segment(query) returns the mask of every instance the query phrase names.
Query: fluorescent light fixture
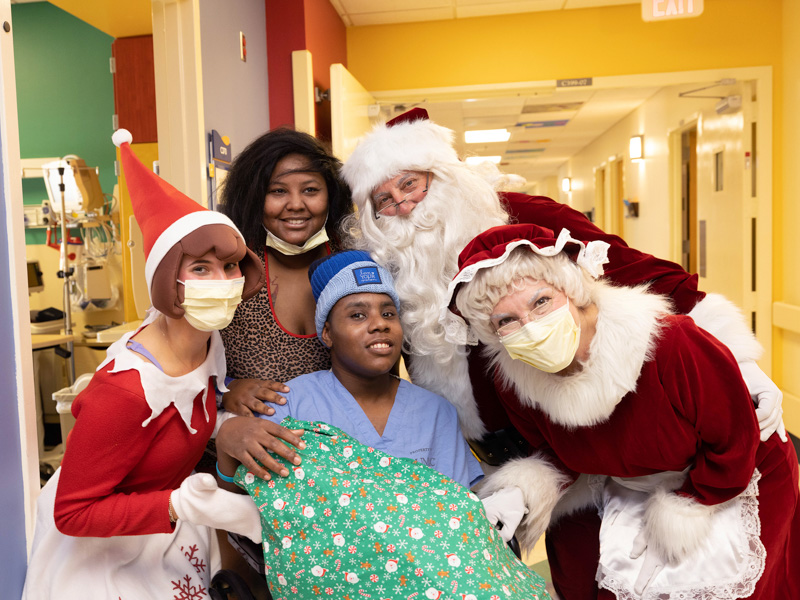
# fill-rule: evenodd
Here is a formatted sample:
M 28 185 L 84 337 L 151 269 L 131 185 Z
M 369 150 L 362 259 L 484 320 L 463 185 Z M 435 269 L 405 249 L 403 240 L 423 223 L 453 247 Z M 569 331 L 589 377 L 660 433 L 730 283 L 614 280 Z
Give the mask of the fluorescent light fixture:
M 643 135 L 638 135 L 630 137 L 629 148 L 629 155 L 632 160 L 642 160 L 644 157 L 644 144 Z
M 561 188 L 563 192 L 571 192 L 571 178 L 567 177 L 561 179 Z
M 482 143 L 505 142 L 510 138 L 510 132 L 506 129 L 494 129 L 490 130 L 481 130 L 465 131 L 465 139 L 466 143 Z
M 465 162 L 469 165 L 476 165 L 485 162 L 490 162 L 495 164 L 499 164 L 502 157 L 498 155 L 499 156 L 471 156 L 467 157 Z

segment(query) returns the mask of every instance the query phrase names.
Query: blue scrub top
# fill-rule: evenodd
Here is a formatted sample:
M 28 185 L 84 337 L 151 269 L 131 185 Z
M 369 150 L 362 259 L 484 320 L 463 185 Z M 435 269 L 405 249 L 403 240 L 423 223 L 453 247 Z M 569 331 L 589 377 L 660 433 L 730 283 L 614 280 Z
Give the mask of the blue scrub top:
M 291 391 L 283 396 L 288 400 L 285 405 L 272 404 L 276 414 L 265 418 L 277 423 L 287 416 L 306 421 L 322 421 L 342 429 L 362 443 L 397 457 L 412 458 L 435 469 L 466 487 L 471 487 L 483 477 L 483 473 L 461 432 L 455 408 L 442 397 L 401 379 L 394 403 L 382 436 L 380 436 L 354 397 L 348 392 L 331 371 L 318 371 L 295 378 L 287 383 Z

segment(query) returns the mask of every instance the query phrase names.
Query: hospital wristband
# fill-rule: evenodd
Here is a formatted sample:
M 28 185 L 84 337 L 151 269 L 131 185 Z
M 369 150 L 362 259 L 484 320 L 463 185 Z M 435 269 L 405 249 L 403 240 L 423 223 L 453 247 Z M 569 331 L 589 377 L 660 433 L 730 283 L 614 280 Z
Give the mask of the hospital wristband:
M 216 470 L 217 474 L 221 480 L 230 483 L 234 483 L 234 477 L 227 476 L 223 474 L 220 470 L 219 464 L 217 461 L 216 466 Z

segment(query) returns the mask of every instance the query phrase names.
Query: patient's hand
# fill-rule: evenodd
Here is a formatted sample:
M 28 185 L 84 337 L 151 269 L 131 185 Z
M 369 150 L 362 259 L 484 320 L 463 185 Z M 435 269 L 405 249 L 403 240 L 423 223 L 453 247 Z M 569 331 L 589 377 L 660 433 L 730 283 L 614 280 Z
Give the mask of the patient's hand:
M 305 445 L 300 436 L 304 430 L 291 430 L 267 420 L 241 417 L 233 417 L 223 423 L 216 438 L 216 446 L 220 460 L 220 465 L 227 462 L 223 454 L 236 460 L 258 477 L 267 480 L 271 478 L 269 470 L 284 477 L 289 475 L 288 470 L 273 457 L 271 451 L 296 465 L 300 465 L 301 459 L 292 447 L 304 449 Z M 281 439 L 292 445 L 284 444 Z
M 228 386 L 229 391 L 222 395 L 223 407 L 229 412 L 242 416 L 254 416 L 258 413 L 270 416 L 276 411 L 266 403 L 273 403 L 282 405 L 286 403 L 286 399 L 278 393 L 286 393 L 290 390 L 285 384 L 271 380 L 249 379 L 236 379 Z

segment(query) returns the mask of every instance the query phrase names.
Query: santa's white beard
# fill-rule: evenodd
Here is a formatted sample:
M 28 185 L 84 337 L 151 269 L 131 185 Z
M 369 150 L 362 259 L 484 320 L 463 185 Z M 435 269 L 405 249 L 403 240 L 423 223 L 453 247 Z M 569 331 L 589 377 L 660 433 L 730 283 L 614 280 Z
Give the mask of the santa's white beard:
M 487 186 L 484 190 L 491 192 L 489 208 L 474 205 L 475 201 L 462 202 L 461 189 L 454 190 L 443 181 L 431 186 L 424 199 L 409 215 L 398 217 L 383 217 L 375 222 L 377 237 L 370 249 L 376 261 L 390 269 L 395 279 L 395 285 L 402 304 L 401 315 L 407 350 L 414 355 L 433 356 L 439 364 L 447 364 L 455 354 L 464 350 L 444 340 L 444 329 L 438 322 L 440 309 L 444 302 L 448 285 L 457 272 L 458 254 L 476 236 L 490 227 L 506 223 L 507 216 L 501 208 L 495 192 Z
M 444 338 L 444 329 L 438 320 L 448 286 L 458 269 L 458 254 L 473 238 L 490 227 L 506 224 L 508 219 L 493 188 L 486 182 L 468 174 L 459 173 L 450 179 L 438 174 L 425 197 L 407 216 L 382 217 L 378 220 L 361 210 L 356 246 L 369 251 L 377 262 L 391 271 L 400 300 L 405 349 L 412 355 L 409 371 L 413 382 L 445 397 L 458 408 L 465 435 L 478 438 L 483 432 L 472 395 L 466 361 L 467 349 L 449 342 Z

